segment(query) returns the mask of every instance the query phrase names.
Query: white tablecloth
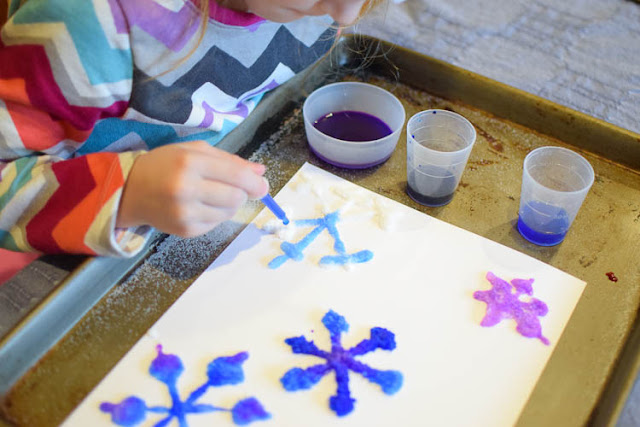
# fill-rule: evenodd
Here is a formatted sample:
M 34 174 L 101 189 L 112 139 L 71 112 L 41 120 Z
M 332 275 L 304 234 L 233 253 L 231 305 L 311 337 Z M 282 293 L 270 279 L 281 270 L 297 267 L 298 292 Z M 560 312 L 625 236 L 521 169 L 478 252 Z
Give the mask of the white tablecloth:
M 404 3 L 383 5 L 356 26 L 356 30 L 423 53 L 545 98 L 640 134 L 640 4 L 628 0 L 408 0 Z

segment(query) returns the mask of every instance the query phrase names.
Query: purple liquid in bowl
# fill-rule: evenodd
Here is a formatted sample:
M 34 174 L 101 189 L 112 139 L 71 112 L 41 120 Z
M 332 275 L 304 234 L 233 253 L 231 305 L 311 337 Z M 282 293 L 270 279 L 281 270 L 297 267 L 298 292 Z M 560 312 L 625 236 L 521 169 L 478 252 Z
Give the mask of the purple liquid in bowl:
M 374 141 L 386 137 L 392 133 L 391 128 L 382 120 L 370 114 L 356 111 L 339 111 L 327 114 L 314 122 L 314 127 L 324 134 L 344 141 L 357 142 Z

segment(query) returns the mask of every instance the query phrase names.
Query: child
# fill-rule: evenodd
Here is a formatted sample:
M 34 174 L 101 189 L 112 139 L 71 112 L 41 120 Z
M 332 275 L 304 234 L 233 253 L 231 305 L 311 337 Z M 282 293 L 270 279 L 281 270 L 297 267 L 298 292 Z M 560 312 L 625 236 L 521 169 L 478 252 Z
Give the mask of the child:
M 333 44 L 336 29 L 331 23 L 351 24 L 370 3 L 364 0 L 179 0 L 9 0 L 8 21 L 2 28 L 0 44 L 0 246 L 16 251 L 56 252 L 130 256 L 141 249 L 152 227 L 184 238 L 204 234 L 229 217 L 249 198 L 260 198 L 268 192 L 264 167 L 212 147 L 252 111 L 262 96 L 325 54 Z

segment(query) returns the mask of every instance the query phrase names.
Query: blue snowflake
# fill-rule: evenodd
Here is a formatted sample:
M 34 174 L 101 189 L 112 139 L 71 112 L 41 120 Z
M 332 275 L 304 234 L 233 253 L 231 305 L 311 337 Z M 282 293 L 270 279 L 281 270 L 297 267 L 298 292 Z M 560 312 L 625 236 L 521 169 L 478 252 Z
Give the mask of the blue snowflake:
M 281 247 L 284 254 L 273 259 L 268 265 L 272 269 L 278 268 L 289 259 L 299 261 L 303 259 L 303 251 L 326 229 L 330 235 L 334 240 L 334 249 L 337 255 L 328 255 L 321 258 L 320 265 L 342 265 L 350 263 L 363 263 L 372 259 L 373 253 L 368 250 L 364 250 L 350 254 L 347 253 L 344 243 L 341 239 L 336 225 L 340 218 L 338 210 L 319 218 L 298 220 L 294 221 L 297 226 L 313 226 L 314 228 L 304 237 L 298 243 L 282 242 Z
M 354 408 L 355 399 L 351 397 L 349 387 L 349 370 L 360 374 L 371 382 L 378 384 L 386 395 L 391 395 L 395 393 L 402 387 L 403 377 L 400 372 L 391 370 L 385 371 L 376 370 L 354 359 L 354 358 L 379 349 L 392 351 L 396 346 L 394 333 L 379 327 L 370 328 L 370 339 L 365 339 L 351 349 L 345 350 L 341 343 L 341 333 L 348 331 L 349 326 L 344 317 L 331 310 L 323 317 L 322 322 L 329 332 L 331 341 L 331 352 L 326 352 L 317 348 L 313 341 L 307 341 L 304 336 L 294 337 L 285 340 L 295 354 L 304 354 L 316 356 L 327 361 L 322 364 L 314 365 L 304 369 L 296 367 L 287 371 L 280 381 L 287 391 L 294 391 L 311 388 L 320 381 L 323 376 L 334 370 L 337 384 L 337 394 L 329 398 L 329 406 L 339 417 L 349 414 Z
M 130 396 L 116 404 L 108 402 L 101 403 L 100 410 L 111 415 L 111 420 L 114 424 L 127 427 L 136 425 L 144 421 L 147 412 L 167 415 L 154 425 L 159 427 L 168 425 L 174 418 L 178 421 L 180 427 L 188 427 L 187 418 L 188 414 L 204 413 L 217 411 L 230 412 L 234 423 L 238 425 L 246 425 L 254 421 L 270 418 L 270 414 L 266 412 L 257 399 L 252 397 L 238 401 L 231 409 L 222 408 L 207 404 L 197 402 L 209 387 L 218 387 L 226 385 L 235 385 L 244 382 L 244 375 L 241 364 L 248 358 L 248 353 L 242 352 L 232 356 L 215 358 L 207 367 L 207 381 L 193 391 L 185 401 L 181 401 L 177 387 L 177 381 L 184 369 L 181 359 L 175 355 L 162 353 L 162 345 L 157 345 L 157 357 L 150 364 L 149 373 L 155 378 L 165 384 L 168 389 L 172 402 L 170 407 L 156 406 L 148 406 L 144 400 L 136 396 Z

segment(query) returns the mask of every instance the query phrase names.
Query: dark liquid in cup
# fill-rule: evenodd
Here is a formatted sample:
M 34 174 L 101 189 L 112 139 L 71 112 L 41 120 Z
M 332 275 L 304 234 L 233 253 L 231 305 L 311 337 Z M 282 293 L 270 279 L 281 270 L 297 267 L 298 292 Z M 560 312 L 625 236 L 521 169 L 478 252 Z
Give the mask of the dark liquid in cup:
M 437 207 L 445 205 L 451 201 L 454 195 L 453 192 L 447 195 L 436 197 L 427 196 L 422 194 L 415 190 L 409 185 L 407 185 L 407 192 L 410 197 L 417 202 L 424 205 L 431 207 Z
M 346 141 L 355 142 L 373 141 L 390 135 L 392 132 L 391 128 L 382 120 L 370 114 L 356 111 L 340 111 L 327 114 L 314 122 L 314 127 L 323 133 L 334 138 Z
M 434 165 L 424 164 L 412 169 L 408 171 L 407 180 L 407 193 L 412 199 L 421 204 L 432 207 L 436 207 L 445 205 L 451 201 L 457 186 L 458 180 L 450 171 Z

